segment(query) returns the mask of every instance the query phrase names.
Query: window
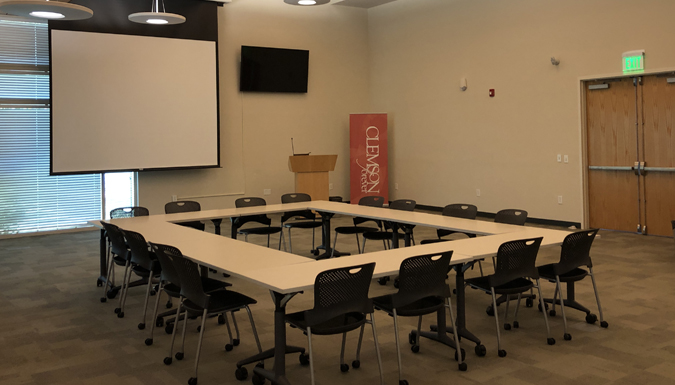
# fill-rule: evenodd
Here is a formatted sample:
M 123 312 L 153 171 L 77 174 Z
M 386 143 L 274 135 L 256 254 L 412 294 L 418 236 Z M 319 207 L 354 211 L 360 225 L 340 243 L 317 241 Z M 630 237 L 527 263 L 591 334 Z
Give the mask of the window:
M 101 218 L 103 210 L 102 178 L 100 174 L 57 176 L 50 176 L 50 116 L 48 32 L 47 24 L 4 15 L 0 20 L 0 235 L 67 229 L 85 226 L 87 220 Z M 106 201 L 112 205 L 129 206 L 133 205 L 135 174 L 131 173 L 115 173 L 105 177 L 106 187 Z M 104 208 L 109 212 L 108 205 Z

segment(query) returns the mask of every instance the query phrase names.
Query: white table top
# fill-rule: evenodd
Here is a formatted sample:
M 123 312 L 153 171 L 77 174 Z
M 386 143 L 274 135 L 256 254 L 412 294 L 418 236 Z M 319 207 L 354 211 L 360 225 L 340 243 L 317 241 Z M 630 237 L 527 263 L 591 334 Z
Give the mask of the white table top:
M 203 265 L 228 272 L 233 275 L 245 278 L 271 290 L 284 294 L 306 290 L 313 287 L 315 278 L 320 272 L 336 268 L 376 262 L 374 276 L 378 277 L 396 274 L 403 260 L 412 256 L 453 251 L 452 264 L 464 263 L 496 255 L 499 246 L 506 241 L 543 236 L 542 246 L 560 244 L 569 231 L 501 224 L 483 221 L 470 220 L 416 212 L 410 212 L 324 201 L 307 202 L 193 212 L 118 219 L 109 221 L 117 226 L 143 234 L 147 241 L 175 246 L 185 255 Z M 485 235 L 478 237 L 355 255 L 319 261 L 209 233 L 186 227 L 175 225 L 171 222 L 204 220 L 301 210 L 306 209 L 335 213 L 466 232 Z M 100 221 L 89 221 L 95 225 L 100 226 Z

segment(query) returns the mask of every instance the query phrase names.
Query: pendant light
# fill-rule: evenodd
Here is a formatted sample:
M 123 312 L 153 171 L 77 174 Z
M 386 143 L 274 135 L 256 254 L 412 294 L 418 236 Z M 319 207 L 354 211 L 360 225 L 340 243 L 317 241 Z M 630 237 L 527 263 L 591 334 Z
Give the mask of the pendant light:
M 293 5 L 308 6 L 321 5 L 326 4 L 330 2 L 330 0 L 284 0 L 285 3 Z
M 13 1 L 7 1 L 0 3 L 0 11 L 11 15 L 27 17 L 31 17 L 54 20 L 79 20 L 91 18 L 94 15 L 92 10 L 84 6 L 52 0 L 17 0 Z
M 133 22 L 144 24 L 159 25 L 165 25 L 180 24 L 185 22 L 186 18 L 181 15 L 172 13 L 166 13 L 164 5 L 164 0 L 161 0 L 161 12 L 159 7 L 160 0 L 152 0 L 152 8 L 151 12 L 142 12 L 134 13 L 128 16 L 128 19 Z

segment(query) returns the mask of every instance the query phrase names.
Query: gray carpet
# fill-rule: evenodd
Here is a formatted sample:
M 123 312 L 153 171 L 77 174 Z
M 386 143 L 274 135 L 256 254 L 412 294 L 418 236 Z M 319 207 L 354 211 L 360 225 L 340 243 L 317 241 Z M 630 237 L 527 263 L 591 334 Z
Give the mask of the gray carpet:
M 601 232 L 591 251 L 608 329 L 586 323 L 582 313 L 569 309 L 568 319 L 573 340 L 564 342 L 561 316 L 550 318 L 552 332 L 557 342 L 554 346 L 547 345 L 543 318 L 536 308 L 520 308 L 520 329 L 502 332 L 503 346 L 509 354 L 504 358 L 497 357 L 494 319 L 484 312 L 491 298 L 482 292 L 467 290 L 467 325 L 488 347 L 487 357 L 476 357 L 473 343 L 464 343 L 469 371 L 458 372 L 453 350 L 434 342 L 422 340 L 420 353 L 412 353 L 407 342 L 407 334 L 416 324 L 414 319 L 402 319 L 400 330 L 404 376 L 411 384 L 636 384 L 675 384 L 675 311 L 672 305 L 675 298 L 675 244 L 671 238 L 648 237 L 614 232 Z M 118 300 L 99 303 L 102 291 L 94 285 L 98 272 L 98 231 L 73 233 L 0 240 L 0 385 L 37 384 L 186 384 L 193 371 L 198 319 L 189 322 L 185 359 L 166 366 L 161 362 L 168 352 L 170 337 L 161 329 L 156 331 L 155 343 L 148 348 L 143 342 L 149 332 L 137 330 L 142 310 L 144 287 L 130 290 L 125 318 L 119 320 L 113 312 Z M 237 318 L 241 333 L 241 345 L 226 353 L 227 330 L 213 319 L 207 322 L 198 384 L 237 384 L 234 374 L 236 361 L 257 351 L 245 314 L 239 313 Z M 360 368 L 342 374 L 339 369 L 340 336 L 315 336 L 314 341 L 316 384 L 378 384 L 378 374 L 371 334 L 367 329 Z M 260 302 L 252 308 L 264 349 L 271 348 L 273 342 L 272 303 L 268 292 L 252 284 L 230 277 L 235 289 L 255 298 Z M 387 384 L 397 384 L 398 379 L 392 318 L 380 312 L 376 319 Z M 309 384 L 309 369 L 300 365 L 295 354 L 287 357 L 287 374 L 293 384 Z M 589 278 L 578 285 L 576 298 L 597 313 L 591 283 Z M 297 229 L 293 235 L 294 252 L 309 256 L 311 232 Z M 312 307 L 312 292 L 296 296 L 289 304 L 288 311 Z M 559 247 L 541 249 L 538 259 L 540 264 L 557 260 Z M 338 250 L 356 252 L 355 237 L 340 236 Z M 306 338 L 297 330 L 288 328 L 288 343 L 306 346 Z M 354 356 L 358 332 L 348 337 L 346 360 L 350 363 Z M 371 296 L 392 292 L 392 284 L 381 286 L 373 280 Z M 435 236 L 435 231 L 418 227 L 414 230 L 417 241 Z M 336 217 L 334 225 L 350 224 L 350 217 Z M 543 286 L 545 296 L 551 296 L 554 286 L 546 282 Z M 423 329 L 434 323 L 433 315 L 424 318 Z M 375 242 L 367 245 L 369 252 L 383 248 Z M 253 237 L 249 239 L 263 244 L 265 239 Z M 466 275 L 477 276 L 477 268 Z M 229 228 L 224 225 L 223 234 L 229 234 Z M 452 274 L 448 282 L 454 286 Z

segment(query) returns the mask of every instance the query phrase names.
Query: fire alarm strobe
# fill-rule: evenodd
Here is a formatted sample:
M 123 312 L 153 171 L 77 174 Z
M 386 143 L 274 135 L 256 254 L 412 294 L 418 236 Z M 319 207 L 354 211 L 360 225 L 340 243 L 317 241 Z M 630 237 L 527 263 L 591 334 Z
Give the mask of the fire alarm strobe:
M 494 97 L 495 95 L 495 90 L 493 89 L 489 89 L 489 97 Z

